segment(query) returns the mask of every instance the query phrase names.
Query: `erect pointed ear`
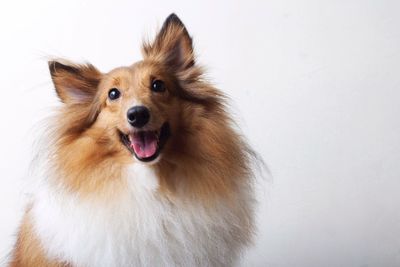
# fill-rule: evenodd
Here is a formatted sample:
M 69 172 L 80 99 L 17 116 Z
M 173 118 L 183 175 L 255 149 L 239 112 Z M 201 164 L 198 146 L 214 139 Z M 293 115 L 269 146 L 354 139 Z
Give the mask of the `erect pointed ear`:
M 191 67 L 195 64 L 192 42 L 192 40 L 187 31 L 184 25 L 177 15 L 171 13 L 165 21 L 161 29 L 152 44 L 144 43 L 142 51 L 145 58 L 149 58 L 161 62 L 174 71 L 181 71 Z
M 87 64 L 79 65 L 56 61 L 49 61 L 48 64 L 51 75 L 57 94 L 61 100 L 63 102 L 67 104 L 83 104 L 90 103 L 93 99 L 97 91 L 98 86 L 101 79 L 102 75 L 93 65 Z

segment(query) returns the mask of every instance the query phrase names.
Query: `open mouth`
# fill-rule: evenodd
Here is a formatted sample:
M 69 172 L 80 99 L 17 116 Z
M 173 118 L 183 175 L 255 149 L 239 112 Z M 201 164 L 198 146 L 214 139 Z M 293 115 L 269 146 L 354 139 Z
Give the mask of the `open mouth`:
M 149 162 L 155 160 L 159 155 L 162 149 L 170 135 L 170 129 L 169 125 L 166 121 L 158 131 L 138 131 L 127 134 L 120 132 L 121 141 L 127 148 L 138 160 L 145 162 Z

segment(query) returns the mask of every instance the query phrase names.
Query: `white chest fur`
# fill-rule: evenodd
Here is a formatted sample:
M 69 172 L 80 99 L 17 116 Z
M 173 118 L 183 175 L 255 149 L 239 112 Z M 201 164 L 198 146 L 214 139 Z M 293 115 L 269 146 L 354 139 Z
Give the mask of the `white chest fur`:
M 79 267 L 126 266 L 232 266 L 237 258 L 238 251 L 243 245 L 246 233 L 242 232 L 243 221 L 248 214 L 246 203 L 239 203 L 242 208 L 232 210 L 222 203 L 212 209 L 203 207 L 197 203 L 171 203 L 157 194 L 158 180 L 154 173 L 144 165 L 136 164 L 129 169 L 129 187 L 123 195 L 116 201 L 108 203 L 84 202 L 72 196 L 59 192 L 47 186 L 42 189 L 37 195 L 32 213 L 35 229 L 45 248 L 49 257 L 68 261 Z

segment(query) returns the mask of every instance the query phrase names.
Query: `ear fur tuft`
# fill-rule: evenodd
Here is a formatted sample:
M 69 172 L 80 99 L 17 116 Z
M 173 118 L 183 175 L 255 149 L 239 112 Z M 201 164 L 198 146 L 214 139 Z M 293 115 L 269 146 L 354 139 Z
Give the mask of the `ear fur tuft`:
M 54 60 L 48 62 L 50 73 L 58 96 L 62 102 L 67 104 L 74 103 L 86 103 L 91 102 L 95 95 L 96 94 L 98 85 L 101 79 L 102 74 L 91 64 L 83 64 L 79 65 L 68 62 L 64 60 Z
M 195 61 L 192 40 L 186 28 L 176 14 L 170 14 L 163 24 L 155 39 L 152 43 L 144 43 L 142 50 L 145 57 L 162 63 L 174 72 L 178 72 L 183 71 L 195 65 Z

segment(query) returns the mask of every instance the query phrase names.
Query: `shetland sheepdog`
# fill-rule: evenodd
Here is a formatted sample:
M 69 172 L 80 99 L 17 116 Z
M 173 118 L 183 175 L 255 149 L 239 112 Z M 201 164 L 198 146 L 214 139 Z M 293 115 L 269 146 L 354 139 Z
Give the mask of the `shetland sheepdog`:
M 53 60 L 48 63 L 57 96 L 61 101 L 60 107 L 49 122 L 44 169 L 39 178 L 41 182 L 25 212 L 10 260 L 10 266 L 72 266 L 76 267 L 127 266 L 233 266 L 238 264 L 243 251 L 250 244 L 254 234 L 253 211 L 254 202 L 252 162 L 254 154 L 237 130 L 228 111 L 224 94 L 205 80 L 202 68 L 196 63 L 191 38 L 183 23 L 175 14 L 170 14 L 152 42 L 145 41 L 142 48 L 143 60 L 126 67 L 120 67 L 104 74 L 90 64 L 74 64 L 64 60 Z

